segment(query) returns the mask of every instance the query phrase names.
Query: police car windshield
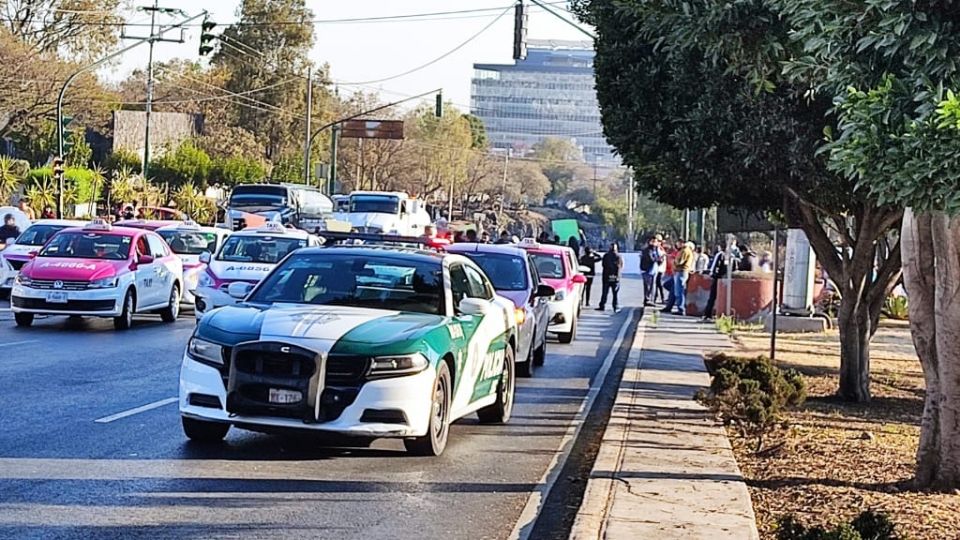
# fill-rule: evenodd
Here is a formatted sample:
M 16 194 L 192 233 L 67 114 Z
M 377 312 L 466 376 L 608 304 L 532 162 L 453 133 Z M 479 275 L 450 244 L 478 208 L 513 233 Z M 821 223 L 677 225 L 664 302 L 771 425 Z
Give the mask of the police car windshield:
M 527 290 L 527 273 L 522 259 L 513 255 L 479 252 L 463 253 L 478 264 L 489 278 L 496 290 L 505 291 L 516 291 Z
M 235 262 L 247 262 L 275 264 L 288 254 L 299 248 L 307 246 L 306 239 L 265 235 L 255 234 L 257 235 L 234 235 L 227 239 L 216 260 Z
M 371 195 L 354 195 L 350 197 L 350 212 L 355 213 L 376 213 L 397 214 L 399 211 L 399 199 L 393 196 Z
M 196 255 L 206 252 L 215 253 L 217 248 L 217 237 L 215 233 L 196 231 L 159 231 L 160 236 L 167 242 L 173 252 L 180 255 Z
M 439 262 L 419 262 L 396 257 L 361 254 L 337 254 L 313 253 L 293 255 L 261 282 L 248 301 L 256 303 L 289 303 L 346 306 L 435 314 L 442 314 L 443 296 L 442 271 Z
M 532 257 L 536 266 L 538 272 L 541 278 L 560 279 L 565 278 L 565 273 L 562 255 L 558 253 L 554 254 L 550 253 L 531 253 Z
M 60 232 L 53 237 L 38 254 L 39 257 L 121 260 L 127 260 L 129 253 L 132 239 L 130 236 L 96 232 Z
M 17 239 L 16 243 L 21 245 L 40 246 L 44 244 L 56 233 L 66 228 L 66 225 L 41 225 L 33 225 L 26 229 Z

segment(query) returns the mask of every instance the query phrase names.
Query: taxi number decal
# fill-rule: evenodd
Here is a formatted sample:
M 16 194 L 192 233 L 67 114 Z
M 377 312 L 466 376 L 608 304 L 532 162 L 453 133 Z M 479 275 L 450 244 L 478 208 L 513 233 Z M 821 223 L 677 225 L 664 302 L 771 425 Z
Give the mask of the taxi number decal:
M 153 278 L 145 278 L 143 281 L 144 288 L 145 287 L 151 287 L 153 284 Z

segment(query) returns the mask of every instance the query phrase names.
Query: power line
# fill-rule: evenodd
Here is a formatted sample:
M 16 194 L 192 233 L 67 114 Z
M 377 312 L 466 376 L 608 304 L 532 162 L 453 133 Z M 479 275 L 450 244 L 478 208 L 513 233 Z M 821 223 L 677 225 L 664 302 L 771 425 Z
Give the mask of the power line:
M 426 63 L 401 73 L 392 76 L 374 80 L 349 83 L 348 84 L 362 85 L 379 83 L 403 77 L 426 68 L 442 60 L 464 47 L 482 34 L 497 22 L 513 8 L 513 4 L 502 11 L 491 21 L 477 32 L 452 49 Z

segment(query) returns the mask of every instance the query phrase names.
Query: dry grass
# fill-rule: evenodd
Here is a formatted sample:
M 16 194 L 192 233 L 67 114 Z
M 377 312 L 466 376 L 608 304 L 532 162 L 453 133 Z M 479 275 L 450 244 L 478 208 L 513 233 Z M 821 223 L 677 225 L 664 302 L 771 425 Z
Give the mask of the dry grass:
M 872 402 L 868 404 L 847 404 L 833 398 L 838 382 L 839 338 L 835 331 L 824 334 L 778 335 L 777 360 L 782 367 L 795 367 L 806 376 L 809 400 L 801 409 L 786 414 L 791 428 L 782 434 L 779 448 L 771 440 L 771 452 L 763 457 L 755 456 L 743 441 L 733 441 L 738 460 L 748 483 L 762 538 L 775 538 L 775 524 L 780 517 L 792 513 L 805 523 L 826 525 L 848 519 L 869 508 L 885 511 L 910 539 L 960 539 L 960 494 L 931 493 L 914 490 L 911 483 L 923 403 L 923 377 L 911 341 L 908 326 L 895 322 L 885 323 L 872 342 Z M 769 336 L 761 331 L 741 330 L 735 331 L 734 340 L 741 352 L 748 354 L 769 354 Z

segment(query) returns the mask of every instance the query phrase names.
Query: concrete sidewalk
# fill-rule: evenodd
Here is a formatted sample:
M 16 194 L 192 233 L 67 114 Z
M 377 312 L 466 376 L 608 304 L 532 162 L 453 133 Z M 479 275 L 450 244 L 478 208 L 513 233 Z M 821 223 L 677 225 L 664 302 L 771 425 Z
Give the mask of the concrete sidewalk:
M 577 540 L 612 539 L 758 539 L 751 501 L 723 427 L 701 406 L 692 399 L 696 390 L 710 384 L 702 360 L 702 353 L 729 347 L 729 341 L 710 325 L 671 315 L 655 317 L 648 311 L 638 330 L 604 437 L 570 538 Z

